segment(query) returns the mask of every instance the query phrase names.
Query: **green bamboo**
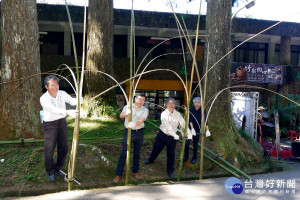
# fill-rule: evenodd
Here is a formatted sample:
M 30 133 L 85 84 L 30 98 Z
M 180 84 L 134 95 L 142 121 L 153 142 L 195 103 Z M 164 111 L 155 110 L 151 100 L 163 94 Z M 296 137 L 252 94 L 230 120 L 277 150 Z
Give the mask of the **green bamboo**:
M 208 159 L 222 168 L 231 174 L 238 178 L 240 178 L 240 176 L 220 163 L 219 163 L 214 159 L 206 155 L 203 156 Z M 240 173 L 245 177 L 249 179 L 250 181 L 250 177 L 246 174 L 240 170 L 236 168 L 226 161 L 224 163 L 231 167 Z M 149 121 L 146 122 L 148 123 L 158 128 L 159 128 L 158 126 L 154 124 Z M 214 157 L 218 157 L 217 155 L 212 152 L 212 154 Z M 209 149 L 205 148 L 210 154 L 211 151 Z M 191 146 L 188 147 L 191 149 L 193 149 L 193 147 Z M 180 139 L 179 142 L 183 143 L 182 139 L 181 141 Z M 222 157 L 220 160 L 222 161 Z M 200 153 L 199 150 L 198 153 Z
M 0 141 L 0 145 L 3 144 L 14 144 L 29 143 L 40 143 L 44 142 L 44 139 L 36 139 L 34 140 L 24 140 L 23 142 L 20 140 L 6 141 Z
M 204 135 L 202 127 L 201 127 L 201 131 L 199 132 L 201 132 L 200 141 L 201 144 L 200 149 L 200 169 L 199 176 L 199 180 L 202 180 L 203 178 L 203 155 L 204 139 Z M 202 126 L 205 125 L 201 123 L 201 126 Z M 205 127 L 204 128 L 205 130 Z
M 78 142 L 78 138 L 80 125 L 79 126 L 80 120 L 80 115 L 78 115 L 75 120 L 73 136 L 72 147 L 71 151 L 70 156 L 68 171 L 68 190 L 70 191 L 73 189 L 74 177 L 75 166 L 76 162 L 76 158 Z M 77 103 L 76 110 L 80 110 L 80 98 L 79 94 L 82 88 L 80 88 L 79 77 L 78 62 L 76 48 L 74 34 L 73 29 L 72 22 L 68 6 L 67 1 L 65 0 L 66 8 L 68 16 L 71 33 L 73 45 L 74 55 L 75 59 L 76 69 L 77 78 L 76 82 L 78 90 L 77 91 Z
M 201 111 L 201 122 L 200 139 L 202 146 L 204 146 L 204 142 L 205 136 L 204 138 L 205 128 L 204 117 L 205 117 L 204 113 L 205 107 L 206 86 L 207 79 L 205 79 L 204 92 L 203 94 L 202 90 L 201 81 L 198 68 L 197 65 L 196 61 L 195 63 L 196 73 L 197 75 L 199 88 L 200 92 L 200 96 L 202 100 Z M 201 180 L 203 177 L 203 149 L 201 146 L 200 152 L 201 150 L 200 157 L 200 168 L 199 179 Z M 196 35 L 195 50 L 196 50 L 198 38 L 198 33 L 200 21 L 201 12 L 200 14 L 202 1 L 200 1 L 200 6 L 199 10 L 197 26 L 196 31 Z M 187 41 L 192 47 L 192 43 L 191 41 L 189 36 Z M 190 50 L 193 56 L 194 55 L 196 54 L 196 51 L 195 53 L 191 47 Z M 183 19 L 183 23 L 188 34 L 188 30 L 185 24 L 184 20 Z M 207 70 L 207 64 L 206 66 L 206 72 Z M 209 54 L 208 52 L 207 56 Z M 192 94 L 191 95 L 192 97 Z
M 216 62 L 213 66 L 208 69 L 208 66 L 206 66 L 206 71 L 205 73 L 199 82 L 199 85 L 203 78 L 205 78 L 205 86 L 206 84 L 207 76 L 208 72 L 212 70 L 218 63 L 231 53 L 237 48 L 243 44 L 244 43 L 254 38 L 264 32 L 276 26 L 282 22 L 283 21 L 280 21 L 258 33 L 251 37 L 247 39 L 232 49 Z M 204 140 L 204 136 L 205 135 L 201 134 L 201 144 L 204 145 L 204 142 L 202 143 L 203 139 Z M 202 171 L 201 166 L 200 164 L 200 180 L 202 176 Z M 204 133 L 205 129 L 204 131 L 201 127 L 201 133 Z M 203 120 L 201 120 L 202 127 L 204 128 L 203 125 Z M 205 101 L 202 101 L 203 105 L 205 104 Z M 203 112 L 205 108 L 205 106 L 204 105 L 203 108 Z M 202 163 L 201 161 L 201 157 L 200 160 L 201 164 Z M 204 98 L 205 100 L 205 96 L 204 94 Z M 209 115 L 208 113 L 207 118 Z M 202 85 L 198 86 L 201 87 L 201 86 Z M 203 150 L 202 148 L 201 151 Z M 206 86 L 205 87 L 206 89 Z M 206 94 L 206 91 L 205 92 Z
M 5 141 L 0 141 L 0 145 L 5 144 L 18 144 L 25 143 L 23 144 L 28 143 L 43 143 L 44 141 L 44 139 L 26 139 L 23 141 L 19 140 Z M 100 140 L 97 138 L 80 138 L 80 141 L 89 140 Z M 68 141 L 72 141 L 73 140 L 69 138 Z
M 228 166 L 236 171 L 242 175 L 246 178 L 250 180 L 251 180 L 251 177 L 249 176 L 245 173 L 228 162 L 221 157 L 216 154 L 210 150 L 208 148 L 204 147 L 204 150 L 211 154 L 211 155 L 221 161 Z
M 26 139 L 22 142 L 21 140 L 3 141 L 0 141 L 0 145 L 3 144 L 14 144 L 29 143 L 43 143 L 44 141 L 44 139 Z M 94 139 L 95 138 L 80 138 L 81 142 L 83 140 L 99 140 L 98 138 Z M 73 140 L 69 138 L 68 141 L 72 141 Z
M 133 41 L 134 15 L 133 4 L 133 0 L 132 1 L 131 17 L 130 44 L 130 78 L 133 76 Z M 126 168 L 126 172 L 125 185 L 128 185 L 129 181 L 130 171 L 130 159 L 131 141 L 131 130 L 132 129 L 128 128 L 127 139 L 127 149 Z M 131 112 L 128 117 L 128 122 L 132 121 L 132 109 L 133 92 L 133 79 L 130 79 L 130 90 L 129 97 L 128 108 L 129 110 L 130 108 Z
M 203 179 L 203 158 L 204 152 L 203 154 L 204 145 L 204 141 L 205 137 L 204 137 L 206 126 L 205 116 L 206 98 L 206 97 L 207 77 L 206 75 L 204 83 L 204 88 L 203 97 L 201 92 L 202 105 L 201 114 L 201 118 L 200 143 L 201 143 L 200 150 L 200 167 L 199 178 L 200 180 Z M 206 65 L 205 72 L 208 70 L 208 66 L 209 50 L 209 45 L 207 45 L 207 61 Z M 199 84 L 200 92 L 201 90 L 201 83 L 199 75 L 198 77 Z M 207 43 L 209 44 L 208 40 Z M 208 119 L 208 116 L 207 117 Z
M 203 155 L 204 157 L 216 164 L 220 167 L 234 176 L 238 178 L 240 178 L 240 176 L 231 170 L 227 168 L 223 165 L 217 162 L 217 161 L 210 157 L 206 155 Z M 199 150 L 198 153 L 200 153 Z
M 142 75 L 153 72 L 162 71 L 166 71 L 174 73 L 177 77 L 181 81 L 184 88 L 184 90 L 186 93 L 187 96 L 187 90 L 183 80 L 182 79 L 178 73 L 172 70 L 168 69 L 155 69 L 153 70 L 145 71 L 145 72 L 138 74 L 135 76 L 127 79 L 114 86 L 111 87 L 102 92 L 91 98 L 91 100 L 92 100 L 99 97 L 100 96 L 109 91 L 122 84 L 126 83 L 126 82 L 131 80 L 137 77 L 140 77 Z
M 185 83 L 187 86 L 187 72 L 186 63 L 185 52 L 182 38 L 178 23 L 175 19 L 176 23 L 178 32 L 180 37 L 178 38 L 180 38 L 181 46 L 183 53 L 183 58 L 185 73 Z
M 204 92 L 202 92 L 202 87 L 199 72 L 197 65 L 196 63 L 196 73 L 197 75 L 199 88 L 201 100 L 202 101 L 201 110 L 201 120 L 200 125 L 201 123 L 201 127 L 200 134 L 201 132 L 200 141 L 203 147 L 204 146 L 204 142 L 205 136 L 204 138 L 205 129 L 204 120 L 205 114 L 204 116 L 205 106 L 206 86 L 206 83 L 207 79 L 205 79 Z M 199 179 L 201 180 L 203 177 L 203 155 L 201 152 L 200 156 L 200 170 Z M 191 47 L 192 45 L 190 38 L 188 36 L 190 45 Z M 200 20 L 200 14 L 199 12 L 198 19 L 198 23 Z M 183 22 L 186 30 L 187 30 L 186 26 L 184 22 L 183 20 Z M 197 34 L 195 35 L 198 35 L 198 26 L 197 29 Z M 203 152 L 203 149 L 200 149 L 200 151 Z M 193 52 L 192 52 L 193 54 L 195 53 Z M 192 97 L 192 94 L 191 95 Z
M 238 178 L 240 178 L 240 176 L 231 170 L 226 167 L 220 163 L 218 162 L 214 159 L 206 155 L 203 155 L 203 156 L 214 163 L 219 166 L 223 169 L 228 172 L 234 176 Z M 191 146 L 188 147 L 191 149 L 193 149 L 193 147 Z M 183 143 L 183 141 L 180 141 L 179 139 L 179 141 Z M 199 151 L 196 152 L 200 153 Z
M 27 143 L 29 144 L 32 143 L 43 143 L 44 141 L 44 139 L 36 139 L 32 140 L 26 139 L 23 141 L 19 140 L 5 141 L 0 141 L 0 145 L 15 144 L 20 144 L 25 143 L 23 144 Z M 93 141 L 91 140 L 99 141 L 99 138 L 79 138 L 79 141 Z M 106 140 L 112 140 L 121 139 L 123 138 L 110 138 Z M 68 141 L 72 141 L 73 140 L 69 138 Z
M 178 175 L 178 179 L 176 180 L 180 181 L 181 177 L 182 170 L 183 166 L 183 156 L 182 151 L 183 149 L 183 152 L 185 147 L 181 149 L 180 161 L 179 168 L 182 168 L 178 170 L 180 170 L 180 173 L 177 173 L 181 175 Z M 175 19 L 177 27 L 179 35 L 180 35 L 180 39 L 182 47 L 183 53 L 184 51 L 183 42 L 182 40 L 181 33 L 180 31 L 178 22 Z M 183 56 L 184 59 L 185 73 L 186 71 L 185 76 L 185 82 L 186 86 L 188 85 L 187 76 L 187 70 L 186 66 L 185 53 Z M 187 109 L 186 116 L 189 115 L 189 106 L 187 106 Z M 184 24 L 184 20 L 182 16 L 182 20 Z M 185 119 L 186 123 L 188 123 L 187 119 Z M 186 139 L 184 138 L 183 138 L 184 140 Z M 190 39 L 189 36 L 188 38 Z M 192 86 L 192 81 L 191 84 Z M 185 140 L 184 143 L 185 145 Z M 187 97 L 188 99 L 188 96 Z
M 181 150 L 179 167 L 177 179 L 177 181 L 180 181 L 181 177 L 182 170 L 183 166 L 183 159 L 185 146 L 185 142 L 186 138 L 189 120 L 189 110 L 191 97 L 192 85 L 194 73 L 194 71 L 196 64 L 196 56 L 198 37 L 198 32 L 200 20 L 200 14 L 198 15 L 197 32 L 195 42 L 195 48 L 193 52 L 192 49 L 189 44 L 190 52 L 191 52 L 193 56 L 193 60 L 192 67 L 190 83 L 188 91 L 187 100 L 187 106 L 185 118 L 185 127 L 184 131 L 183 142 Z M 183 33 L 186 39 L 186 40 L 188 44 L 188 41 L 186 37 L 178 19 L 173 9 L 171 2 L 169 0 L 169 3 L 171 7 L 174 14 L 175 18 L 180 26 Z M 201 0 L 200 2 L 200 7 L 201 5 Z

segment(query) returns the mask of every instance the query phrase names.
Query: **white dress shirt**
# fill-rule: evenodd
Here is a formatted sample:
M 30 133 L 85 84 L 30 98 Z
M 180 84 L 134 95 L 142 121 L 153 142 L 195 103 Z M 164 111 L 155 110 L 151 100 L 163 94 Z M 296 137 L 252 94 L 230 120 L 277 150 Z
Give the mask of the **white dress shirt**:
M 143 106 L 139 107 L 141 108 L 136 108 L 134 103 L 131 110 L 132 114 L 132 122 L 136 123 L 138 121 L 142 118 L 143 118 L 147 119 L 149 112 L 147 108 Z M 133 129 L 131 130 L 138 130 L 142 128 L 144 128 L 145 125 L 144 122 L 143 123 L 138 126 L 137 126 Z M 128 115 L 125 119 L 124 125 L 127 129 L 128 127 Z M 122 111 L 123 112 L 125 113 L 127 110 L 128 105 L 124 106 L 124 107 Z
M 68 94 L 65 91 L 59 90 L 57 94 L 56 98 L 52 97 L 49 93 L 48 91 L 41 96 L 40 99 L 41 106 L 43 107 L 43 121 L 48 122 L 57 120 L 66 117 L 66 103 L 67 103 L 74 106 L 75 105 L 77 105 L 77 98 L 73 98 Z
M 170 113 L 168 109 L 164 109 L 166 110 L 161 113 L 161 120 L 162 124 L 160 125 L 160 129 L 167 135 L 172 136 L 176 135 L 177 129 L 179 124 L 183 129 L 185 126 L 185 121 L 184 119 L 179 112 L 174 109 L 173 112 L 174 113 Z

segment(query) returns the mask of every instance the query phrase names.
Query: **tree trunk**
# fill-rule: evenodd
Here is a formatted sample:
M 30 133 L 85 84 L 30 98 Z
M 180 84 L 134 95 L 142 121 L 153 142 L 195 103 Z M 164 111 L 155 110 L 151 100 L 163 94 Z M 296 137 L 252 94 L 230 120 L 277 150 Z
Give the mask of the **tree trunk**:
M 214 103 L 211 111 L 208 117 L 209 128 L 212 134 L 211 140 L 213 141 L 219 153 L 224 156 L 223 158 L 233 163 L 237 167 L 243 166 L 243 162 L 249 162 L 246 160 L 255 160 L 257 163 L 262 157 L 261 147 L 258 146 L 256 150 L 251 149 L 241 137 L 236 128 L 232 118 L 231 107 L 231 97 L 229 89 L 222 92 Z M 231 46 L 231 12 L 232 0 L 208 0 L 207 3 L 206 31 L 207 31 L 208 39 L 206 43 L 206 59 L 208 55 L 208 68 L 210 68 L 230 50 Z M 206 101 L 210 100 L 216 94 L 223 89 L 230 86 L 230 68 L 231 60 L 229 54 L 214 67 L 208 74 L 207 91 Z M 212 102 L 211 100 L 206 107 L 207 110 Z M 257 159 L 253 159 L 254 156 Z M 254 155 L 257 153 L 258 156 Z
M 291 53 L 291 37 L 289 36 L 281 36 L 280 51 L 280 64 L 283 65 L 290 65 Z
M 97 72 L 98 70 L 106 73 L 113 76 L 113 0 L 104 0 L 100 1 L 96 0 L 90 0 L 89 3 L 88 27 L 87 46 L 87 59 L 86 70 L 92 72 L 88 72 L 86 78 L 86 90 L 90 95 L 94 95 L 99 93 L 112 86 L 112 82 L 110 78 Z M 111 98 L 114 94 L 113 99 L 115 99 L 115 94 L 112 92 L 105 97 Z
M 0 106 L 1 104 L 0 119 L 0 139 L 18 138 L 22 137 L 27 138 L 38 138 L 42 136 L 41 131 L 41 126 L 39 114 L 40 108 L 39 98 L 41 94 L 40 59 L 39 42 L 36 1 L 34 0 L 21 0 L 17 1 L 11 0 L 2 0 L 1 4 L 2 40 L 2 66 L 1 80 L 2 84 L 0 94 L 1 92 Z
M 217 0 L 208 0 L 207 7 L 206 29 L 208 36 L 208 43 L 206 43 L 206 50 L 209 51 L 208 68 L 212 67 L 216 62 L 230 50 L 231 44 L 231 10 L 232 0 L 215 1 Z M 230 68 L 231 61 L 229 56 L 227 56 L 212 69 L 208 74 L 208 87 L 206 101 L 213 97 L 216 93 L 225 88 L 229 86 Z M 217 123 L 221 123 L 223 128 L 215 127 L 217 132 L 226 132 L 230 126 L 232 120 L 231 113 L 230 94 L 228 89 L 219 96 L 214 104 L 211 112 L 209 116 L 209 120 L 220 121 Z

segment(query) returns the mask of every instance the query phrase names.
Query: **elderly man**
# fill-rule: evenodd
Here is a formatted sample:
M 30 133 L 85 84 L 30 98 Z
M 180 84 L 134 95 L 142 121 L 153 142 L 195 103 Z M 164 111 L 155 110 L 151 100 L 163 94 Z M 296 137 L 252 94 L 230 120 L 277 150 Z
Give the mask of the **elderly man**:
M 47 92 L 43 94 L 40 98 L 40 102 L 43 109 L 43 118 L 42 129 L 44 136 L 44 141 L 45 163 L 46 170 L 49 176 L 50 181 L 55 181 L 55 177 L 54 173 L 55 171 L 60 175 L 58 176 L 64 177 L 64 174 L 60 170 L 62 169 L 68 150 L 68 144 L 67 125 L 65 117 L 68 115 L 75 118 L 78 114 L 78 110 L 66 110 L 66 103 L 73 105 L 77 105 L 77 99 L 72 97 L 64 91 L 59 90 L 59 80 L 55 75 L 50 75 L 45 78 L 44 82 Z M 53 152 L 57 144 L 57 159 L 55 164 L 53 164 Z M 82 97 L 81 100 L 82 103 Z
M 161 122 L 160 129 L 156 137 L 154 142 L 153 149 L 150 156 L 144 163 L 144 164 L 149 165 L 147 164 L 153 163 L 160 153 L 164 148 L 166 145 L 167 153 L 167 173 L 169 178 L 174 178 L 174 172 L 175 154 L 175 150 L 177 141 L 180 137 L 175 133 L 179 130 L 178 129 L 179 124 L 182 130 L 185 126 L 185 122 L 184 119 L 179 112 L 175 110 L 175 99 L 171 97 L 169 97 L 166 101 L 166 107 L 165 111 L 162 112 L 161 117 Z M 187 137 L 191 138 L 191 134 L 189 128 L 187 131 Z M 181 130 L 182 134 L 183 136 L 183 133 Z
M 135 98 L 135 102 L 132 107 L 132 120 L 130 123 L 127 116 L 131 113 L 131 109 L 126 105 L 123 109 L 120 115 L 120 118 L 125 118 L 125 123 L 124 121 L 125 129 L 122 144 L 122 149 L 120 154 L 115 177 L 113 180 L 114 183 L 118 183 L 120 180 L 120 178 L 123 174 L 125 164 L 127 156 L 127 136 L 128 128 L 132 129 L 131 130 L 131 142 L 133 143 L 134 147 L 133 157 L 132 174 L 137 180 L 142 178 L 138 171 L 139 171 L 140 151 L 143 143 L 144 135 L 144 122 L 147 118 L 149 113 L 148 109 L 143 106 L 146 99 L 144 94 L 137 94 Z
M 189 126 L 190 129 L 193 136 L 193 156 L 191 162 L 193 164 L 195 164 L 197 159 L 197 154 L 199 138 L 200 135 L 201 123 L 202 112 L 201 107 L 201 99 L 200 97 L 196 97 L 193 99 L 193 103 L 194 105 L 190 107 Z M 187 139 L 186 141 L 185 148 L 185 152 L 183 160 L 184 162 L 188 160 L 189 158 L 189 151 L 190 139 Z M 210 136 L 210 133 L 207 125 L 205 126 L 206 130 L 206 137 Z M 205 113 L 205 120 L 206 118 L 206 111 Z

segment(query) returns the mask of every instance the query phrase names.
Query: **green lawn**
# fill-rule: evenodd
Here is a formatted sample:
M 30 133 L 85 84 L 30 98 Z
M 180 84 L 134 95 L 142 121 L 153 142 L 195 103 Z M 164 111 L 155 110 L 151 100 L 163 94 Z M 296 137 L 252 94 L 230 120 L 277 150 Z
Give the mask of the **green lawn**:
M 77 155 L 77 159 L 75 175 L 82 184 L 81 188 L 87 188 L 111 186 L 113 178 L 115 174 L 115 170 L 121 148 L 121 141 L 123 136 L 124 128 L 124 120 L 108 119 L 81 119 L 80 123 L 79 144 Z M 54 184 L 48 181 L 47 174 L 44 167 L 44 161 L 43 142 L 35 142 L 31 143 L 26 140 L 23 147 L 17 140 L 15 144 L 0 144 L 0 160 L 5 159 L 0 164 L 0 198 L 6 196 L 14 196 L 32 194 L 38 194 L 58 191 L 67 190 L 67 184 L 57 176 L 57 180 Z M 145 142 L 151 146 L 161 121 L 150 121 L 146 122 L 145 135 Z M 71 149 L 71 144 L 73 136 L 74 123 L 74 119 L 67 119 L 68 124 L 69 152 Z M 69 153 L 63 169 L 67 173 L 69 158 Z M 150 151 L 150 146 L 146 148 L 148 154 Z M 56 157 L 56 152 L 54 158 Z

